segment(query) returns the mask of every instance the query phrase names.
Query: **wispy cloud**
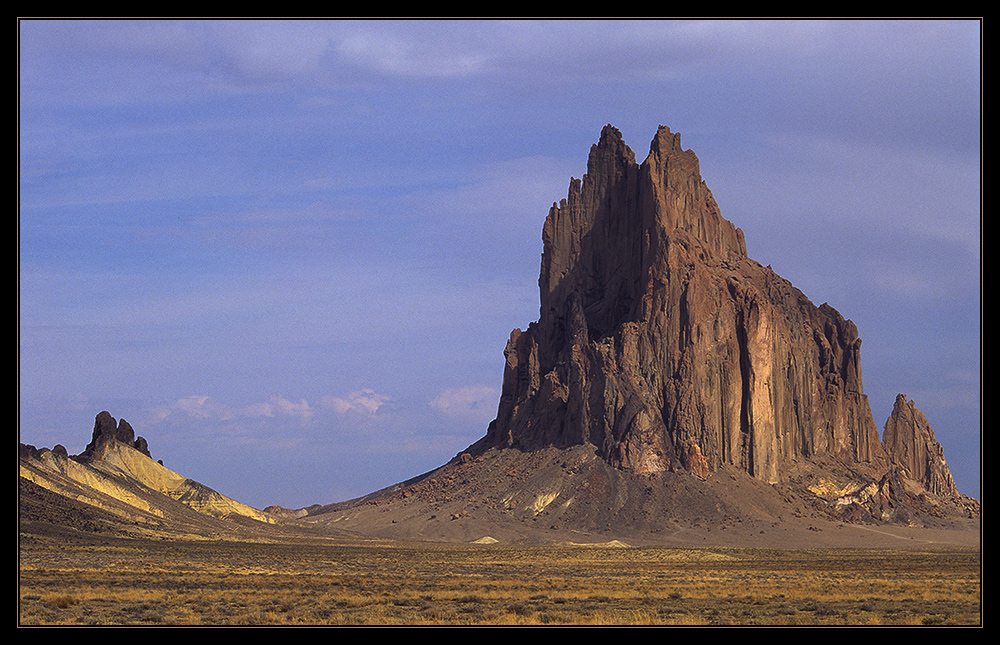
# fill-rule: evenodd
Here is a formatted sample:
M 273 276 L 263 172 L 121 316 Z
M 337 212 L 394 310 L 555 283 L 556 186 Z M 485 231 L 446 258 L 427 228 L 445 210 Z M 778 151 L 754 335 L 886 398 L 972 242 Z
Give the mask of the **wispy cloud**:
M 330 409 L 340 414 L 346 414 L 353 413 L 365 415 L 374 415 L 391 399 L 387 396 L 379 394 L 370 389 L 351 392 L 344 396 L 324 396 L 321 401 L 321 405 L 325 408 Z
M 298 420 L 304 423 L 309 421 L 315 416 L 315 410 L 304 398 L 295 401 L 282 396 L 273 396 L 266 400 L 241 406 L 230 406 L 206 395 L 190 395 L 153 408 L 151 421 L 159 423 L 175 418 L 179 415 L 201 420 L 224 422 L 243 419 L 285 417 Z

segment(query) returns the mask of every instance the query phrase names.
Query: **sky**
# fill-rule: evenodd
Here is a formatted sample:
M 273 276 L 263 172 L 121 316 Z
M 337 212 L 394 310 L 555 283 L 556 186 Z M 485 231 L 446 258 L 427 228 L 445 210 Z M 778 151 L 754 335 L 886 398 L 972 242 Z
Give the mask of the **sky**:
M 641 162 L 660 123 L 671 128 L 700 159 L 701 172 L 726 218 L 744 230 L 749 255 L 790 281 L 818 305 L 827 301 L 861 330 L 864 385 L 880 432 L 899 392 L 925 412 L 962 493 L 980 497 L 981 399 L 981 22 L 977 20 L 764 21 L 694 20 L 317 20 L 95 21 L 19 20 L 19 199 L 18 204 L 19 442 L 82 453 L 101 410 L 128 421 L 164 466 L 251 506 L 296 508 L 351 499 L 434 469 L 483 436 L 497 410 L 507 338 L 538 318 L 541 229 L 548 210 L 586 170 L 587 155 L 605 123 L 615 125 Z

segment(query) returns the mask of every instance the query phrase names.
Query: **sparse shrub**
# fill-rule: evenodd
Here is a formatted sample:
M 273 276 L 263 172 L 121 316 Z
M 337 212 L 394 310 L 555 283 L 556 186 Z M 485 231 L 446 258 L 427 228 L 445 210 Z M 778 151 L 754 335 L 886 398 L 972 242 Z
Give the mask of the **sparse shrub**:
M 45 601 L 48 605 L 56 608 L 65 609 L 77 604 L 79 601 L 71 595 L 65 594 L 51 594 L 46 597 Z
M 403 597 L 405 598 L 396 598 L 391 601 L 392 604 L 396 606 L 424 606 L 426 603 L 426 601 L 416 598 Z
M 165 621 L 163 616 L 158 610 L 150 609 L 143 612 L 138 618 L 138 622 L 143 623 L 151 623 L 156 624 Z
M 94 566 L 105 553 L 98 548 L 78 550 L 79 561 L 67 565 L 67 551 L 52 551 L 63 569 L 21 567 L 18 624 L 122 625 L 127 624 L 269 625 L 316 624 L 347 625 L 455 624 L 704 625 L 750 624 L 791 625 L 980 625 L 981 559 L 974 553 L 919 554 L 877 551 L 847 559 L 822 552 L 759 555 L 750 551 L 734 551 L 716 568 L 711 552 L 679 549 L 611 550 L 516 548 L 493 552 L 485 562 L 480 551 L 442 548 L 419 553 L 383 547 L 294 551 L 288 546 L 276 546 L 278 567 L 269 571 L 261 555 L 220 545 L 183 552 L 184 543 L 142 544 L 142 549 L 116 551 L 114 572 Z M 149 571 L 157 557 L 190 562 L 192 566 Z
M 485 611 L 481 605 L 477 604 L 465 604 L 458 609 L 459 613 L 480 616 L 484 615 Z
M 456 602 L 461 603 L 484 603 L 485 601 L 482 597 L 474 594 L 471 594 L 456 598 Z

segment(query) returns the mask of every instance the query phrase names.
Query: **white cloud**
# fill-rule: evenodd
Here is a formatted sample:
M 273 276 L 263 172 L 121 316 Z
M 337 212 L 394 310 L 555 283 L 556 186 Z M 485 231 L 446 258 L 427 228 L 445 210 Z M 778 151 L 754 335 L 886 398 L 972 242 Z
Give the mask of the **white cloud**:
M 352 413 L 359 413 L 373 416 L 390 399 L 386 396 L 378 394 L 372 390 L 366 389 L 353 392 L 344 397 L 325 396 L 322 400 L 323 407 L 331 409 L 341 414 Z
M 230 406 L 219 402 L 206 395 L 191 395 L 160 406 L 153 410 L 153 422 L 160 422 L 180 414 L 196 419 L 222 422 L 241 418 L 280 417 L 295 418 L 305 422 L 310 420 L 314 415 L 314 410 L 310 404 L 302 398 L 297 402 L 281 396 L 273 396 L 269 400 L 236 407 Z
M 247 408 L 246 411 L 248 416 L 262 416 L 271 417 L 280 416 L 297 418 L 306 422 L 313 417 L 314 412 L 309 403 L 302 399 L 297 402 L 293 401 L 281 396 L 277 396 L 271 398 L 268 402 L 264 403 L 256 404 Z
M 211 418 L 220 419 L 229 418 L 230 412 L 206 395 L 191 395 L 158 407 L 154 411 L 154 421 L 163 421 L 179 413 L 198 419 L 207 419 Z

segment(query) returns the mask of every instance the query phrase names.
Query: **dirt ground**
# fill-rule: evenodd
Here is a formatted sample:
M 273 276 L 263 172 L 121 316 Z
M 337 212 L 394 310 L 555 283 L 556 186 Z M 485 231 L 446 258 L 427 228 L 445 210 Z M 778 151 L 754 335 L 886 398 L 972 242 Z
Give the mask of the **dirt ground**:
M 631 546 L 720 547 L 776 549 L 827 548 L 912 548 L 939 547 L 979 548 L 981 541 L 981 520 L 956 513 L 913 513 L 907 522 L 846 521 L 831 512 L 830 506 L 800 488 L 767 486 L 740 472 L 719 472 L 706 481 L 683 475 L 665 475 L 659 479 L 630 477 L 605 466 L 584 449 L 518 454 L 493 454 L 487 459 L 456 462 L 425 476 L 344 504 L 332 505 L 303 520 L 306 525 L 343 530 L 376 538 L 461 543 L 485 539 L 509 544 L 602 543 L 617 541 Z
M 19 510 L 18 625 L 22 627 L 61 625 L 213 626 L 664 625 L 981 626 L 982 573 L 980 519 L 927 515 L 907 524 L 838 521 L 806 498 L 740 477 L 713 480 L 623 481 L 579 455 L 562 453 L 552 462 L 543 455 L 458 464 L 349 503 L 320 508 L 310 518 L 273 524 L 211 522 L 193 533 L 192 525 L 134 523 L 21 482 Z

